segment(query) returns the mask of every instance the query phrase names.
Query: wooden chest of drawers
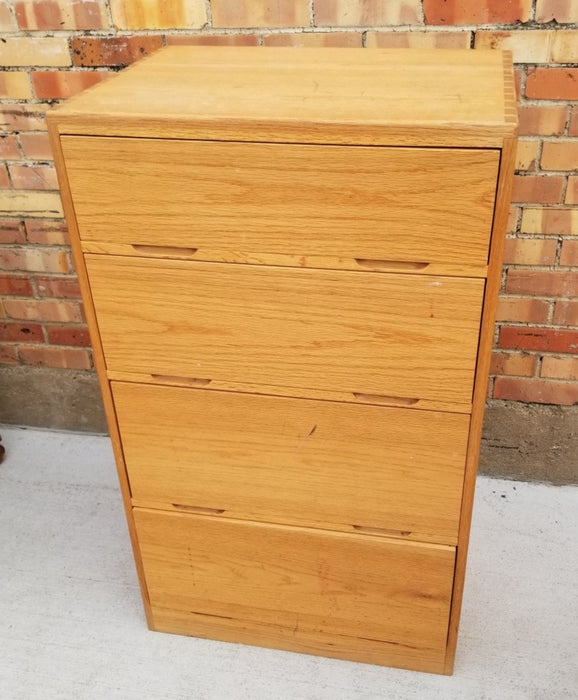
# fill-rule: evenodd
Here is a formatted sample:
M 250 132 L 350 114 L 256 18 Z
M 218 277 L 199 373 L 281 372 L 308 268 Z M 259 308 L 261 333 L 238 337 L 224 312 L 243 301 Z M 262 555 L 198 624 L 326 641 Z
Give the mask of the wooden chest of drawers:
M 148 622 L 153 629 L 443 673 L 452 672 L 462 593 L 476 469 L 515 148 L 516 119 L 510 57 L 499 52 L 470 51 L 230 49 L 176 47 L 162 51 L 49 113 L 49 126 L 108 419 Z

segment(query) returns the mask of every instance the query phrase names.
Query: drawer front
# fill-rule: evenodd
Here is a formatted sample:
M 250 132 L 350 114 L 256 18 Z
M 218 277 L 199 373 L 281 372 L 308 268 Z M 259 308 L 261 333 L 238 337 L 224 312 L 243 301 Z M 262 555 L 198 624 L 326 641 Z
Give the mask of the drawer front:
M 422 665 L 434 670 L 444 659 L 454 567 L 455 549 L 438 545 L 399 542 L 364 536 L 153 511 L 138 508 L 133 510 L 155 628 L 165 630 L 320 653 L 385 663 Z
M 192 389 L 111 382 L 133 501 L 137 504 L 152 504 L 178 508 L 222 511 L 225 517 L 302 524 L 318 527 L 387 535 L 450 544 L 456 544 L 469 421 L 466 415 Z
M 486 264 L 493 214 L 499 150 L 476 150 L 290 145 L 62 136 L 62 143 L 81 239 L 88 241 L 225 250 L 250 253 L 345 257 L 423 263 Z
M 86 261 L 108 370 L 185 376 L 203 379 L 402 397 L 410 403 L 425 399 L 469 404 L 471 400 L 483 289 L 483 280 L 263 267 L 86 255 Z

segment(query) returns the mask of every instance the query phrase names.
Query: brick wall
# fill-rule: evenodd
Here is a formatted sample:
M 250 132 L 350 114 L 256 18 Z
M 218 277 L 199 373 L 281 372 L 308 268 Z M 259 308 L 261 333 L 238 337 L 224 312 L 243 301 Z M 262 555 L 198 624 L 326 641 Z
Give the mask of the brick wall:
M 521 122 L 521 135 L 511 211 L 490 394 L 497 399 L 567 405 L 578 403 L 578 299 L 578 178 L 578 0 L 264 0 L 41 0 L 34 2 L 0 2 L 0 340 L 0 363 L 91 370 L 92 360 L 45 128 L 44 113 L 55 103 L 111 75 L 115 70 L 164 45 L 183 44 L 376 47 L 505 48 L 514 51 Z

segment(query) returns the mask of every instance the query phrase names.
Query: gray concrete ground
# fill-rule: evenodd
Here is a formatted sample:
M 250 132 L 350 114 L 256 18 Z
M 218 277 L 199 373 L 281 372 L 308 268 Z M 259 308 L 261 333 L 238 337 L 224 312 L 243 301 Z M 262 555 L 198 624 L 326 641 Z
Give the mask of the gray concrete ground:
M 1 427 L 8 458 L 0 467 L 0 700 L 107 700 L 111 699 L 262 700 L 564 700 L 578 697 L 578 489 L 479 478 L 469 566 L 455 676 L 445 677 L 150 632 L 145 626 L 108 438 L 102 437 Z

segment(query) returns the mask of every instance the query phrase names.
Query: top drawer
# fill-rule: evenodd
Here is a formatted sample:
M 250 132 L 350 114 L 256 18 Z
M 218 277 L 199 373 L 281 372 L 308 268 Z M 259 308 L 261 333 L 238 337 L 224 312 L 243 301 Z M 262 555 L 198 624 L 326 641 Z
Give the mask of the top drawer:
M 493 213 L 499 150 L 367 147 L 188 141 L 179 140 L 62 136 L 62 142 L 81 240 L 133 245 L 182 247 L 259 254 L 342 257 L 363 262 L 407 262 L 419 264 L 486 265 Z

